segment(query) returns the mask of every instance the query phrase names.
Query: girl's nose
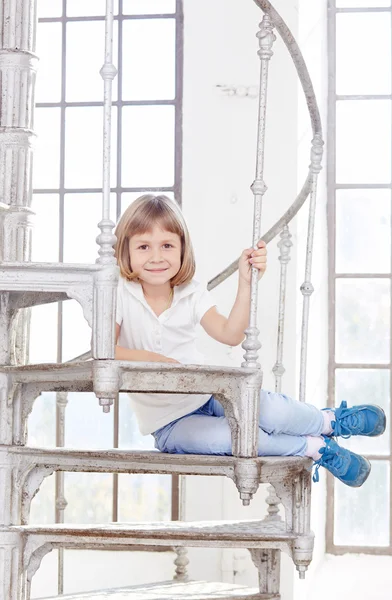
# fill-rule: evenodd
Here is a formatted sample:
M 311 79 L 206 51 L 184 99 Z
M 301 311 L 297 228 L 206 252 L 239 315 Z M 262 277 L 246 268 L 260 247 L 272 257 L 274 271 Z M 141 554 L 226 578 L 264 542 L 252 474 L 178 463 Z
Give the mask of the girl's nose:
M 161 262 L 162 259 L 160 249 L 155 249 L 157 250 L 153 250 L 152 255 L 152 256 L 151 260 L 154 262 Z

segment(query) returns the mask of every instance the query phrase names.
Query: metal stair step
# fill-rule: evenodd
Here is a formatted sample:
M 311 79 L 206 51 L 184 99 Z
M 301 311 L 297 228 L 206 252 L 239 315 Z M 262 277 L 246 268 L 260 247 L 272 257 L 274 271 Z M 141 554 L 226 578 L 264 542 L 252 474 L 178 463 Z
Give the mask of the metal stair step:
M 22 462 L 31 468 L 43 466 L 56 471 L 79 472 L 150 473 L 213 476 L 227 476 L 232 478 L 236 464 L 240 462 L 252 463 L 260 466 L 260 482 L 265 483 L 293 476 L 312 465 L 312 460 L 301 457 L 273 457 L 241 458 L 230 456 L 221 456 L 170 454 L 158 452 L 153 450 L 149 451 L 106 449 L 92 451 L 60 448 L 43 448 L 16 446 L 0 447 L 0 458 L 4 452 L 7 459 L 19 466 Z
M 225 547 L 233 547 L 256 548 L 275 547 L 281 543 L 290 544 L 298 538 L 298 534 L 287 530 L 284 522 L 267 522 L 259 520 L 231 520 L 229 521 L 207 521 L 187 522 L 183 521 L 120 523 L 112 523 L 105 525 L 90 525 L 58 524 L 39 526 L 31 525 L 0 528 L 0 532 L 18 532 L 29 538 L 29 542 L 31 546 L 49 543 L 53 546 L 70 548 L 83 547 L 114 547 L 118 548 L 139 545 L 164 546 Z
M 259 594 L 257 589 L 253 588 L 248 588 L 240 585 L 199 581 L 192 581 L 184 583 L 178 583 L 171 581 L 154 584 L 123 588 L 81 593 L 61 596 L 65 600 L 186 600 L 262 600 L 264 596 Z M 45 599 L 48 600 L 58 600 L 58 597 Z M 268 594 L 268 599 L 274 597 Z

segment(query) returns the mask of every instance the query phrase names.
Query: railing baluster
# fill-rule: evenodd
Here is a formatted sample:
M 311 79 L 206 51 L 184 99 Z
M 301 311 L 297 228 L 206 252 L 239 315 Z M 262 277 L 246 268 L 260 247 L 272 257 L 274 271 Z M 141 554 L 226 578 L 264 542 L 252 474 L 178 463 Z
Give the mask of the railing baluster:
M 311 159 L 310 170 L 312 174 L 312 184 L 310 196 L 307 244 L 306 253 L 305 276 L 305 280 L 300 289 L 303 296 L 303 309 L 301 335 L 300 379 L 299 388 L 299 397 L 300 401 L 305 401 L 306 393 L 306 377 L 308 336 L 310 297 L 314 290 L 311 280 L 312 261 L 315 219 L 318 175 L 321 170 L 321 162 L 323 154 L 323 143 L 321 134 L 316 134 L 312 140 Z
M 258 54 L 261 60 L 259 99 L 258 132 L 257 143 L 256 177 L 251 187 L 254 197 L 253 247 L 256 248 L 261 235 L 261 221 L 262 201 L 267 188 L 263 178 L 264 172 L 265 130 L 269 62 L 273 54 L 272 47 L 276 37 L 273 31 L 273 25 L 268 15 L 264 15 L 257 36 L 259 40 L 259 47 Z M 257 325 L 258 276 L 257 268 L 252 268 L 251 285 L 251 296 L 249 326 L 245 332 L 246 338 L 242 345 L 245 352 L 242 367 L 259 368 L 258 357 L 258 351 L 261 347 Z
M 113 246 L 116 240 L 113 232 L 115 225 L 110 219 L 110 175 L 111 153 L 112 98 L 112 83 L 117 74 L 117 70 L 113 63 L 113 37 L 114 15 L 114 0 L 106 0 L 106 7 L 105 38 L 105 62 L 100 72 L 104 82 L 104 117 L 103 140 L 103 186 L 102 209 L 102 219 L 98 226 L 102 232 L 97 238 L 97 242 L 100 247 L 98 252 L 99 256 L 96 262 L 102 264 L 116 264 Z
M 273 372 L 275 377 L 275 392 L 281 392 L 282 378 L 285 372 L 283 361 L 284 328 L 285 324 L 286 289 L 287 277 L 287 266 L 291 258 L 290 255 L 290 251 L 293 244 L 291 240 L 291 235 L 287 226 L 285 226 L 280 234 L 281 240 L 277 243 L 280 250 L 279 260 L 281 264 L 280 277 L 279 305 L 278 316 L 277 352 L 276 362 L 273 368 Z

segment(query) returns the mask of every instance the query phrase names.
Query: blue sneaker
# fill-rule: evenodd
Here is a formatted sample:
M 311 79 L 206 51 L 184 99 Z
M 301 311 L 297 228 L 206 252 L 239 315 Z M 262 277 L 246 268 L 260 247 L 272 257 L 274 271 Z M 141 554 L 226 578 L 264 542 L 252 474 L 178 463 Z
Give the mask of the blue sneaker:
M 351 487 L 359 487 L 365 482 L 369 475 L 371 470 L 371 466 L 368 460 L 361 456 L 347 449 L 340 447 L 334 439 L 323 435 L 326 445 L 319 450 L 321 458 L 315 462 L 316 468 L 313 478 L 314 483 L 319 481 L 319 469 L 321 465 L 329 471 L 337 478 L 345 484 Z
M 332 411 L 335 413 L 335 419 L 331 423 L 333 429 L 332 436 L 340 436 L 347 439 L 353 435 L 359 435 L 372 437 L 382 435 L 386 428 L 386 417 L 383 409 L 375 405 L 359 405 L 351 408 L 347 408 L 347 401 L 342 401 L 340 407 Z

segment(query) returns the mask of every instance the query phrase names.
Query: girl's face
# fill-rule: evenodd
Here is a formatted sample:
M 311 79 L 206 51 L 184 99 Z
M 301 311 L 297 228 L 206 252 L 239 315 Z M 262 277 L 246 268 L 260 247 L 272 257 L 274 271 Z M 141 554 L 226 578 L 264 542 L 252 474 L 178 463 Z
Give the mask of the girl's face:
M 163 285 L 172 279 L 179 272 L 181 265 L 181 239 L 179 235 L 162 229 L 159 225 L 155 225 L 151 231 L 141 234 L 136 234 L 129 239 L 129 247 L 131 267 L 132 271 L 136 273 L 141 281 L 153 285 Z

